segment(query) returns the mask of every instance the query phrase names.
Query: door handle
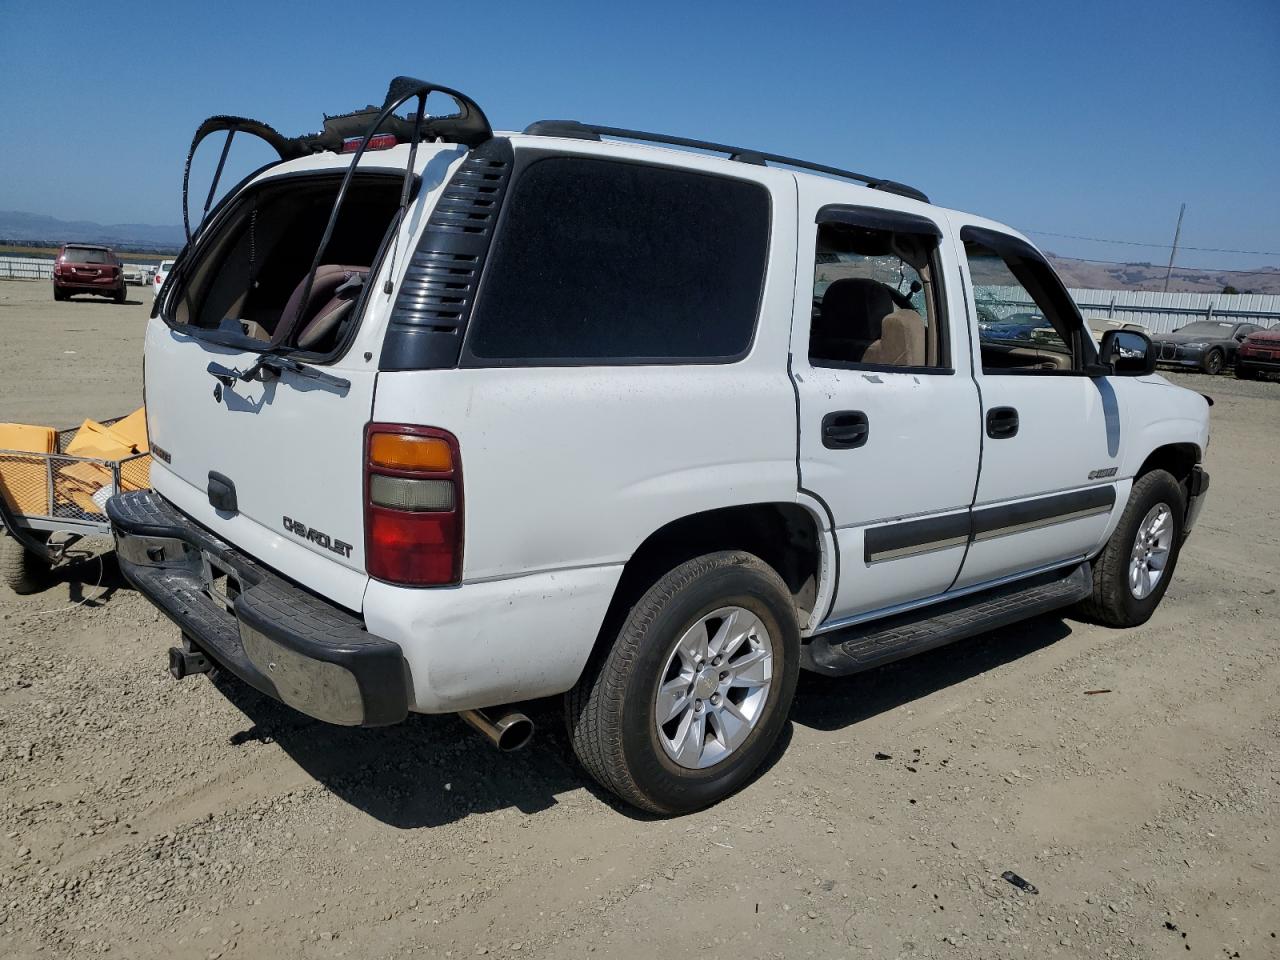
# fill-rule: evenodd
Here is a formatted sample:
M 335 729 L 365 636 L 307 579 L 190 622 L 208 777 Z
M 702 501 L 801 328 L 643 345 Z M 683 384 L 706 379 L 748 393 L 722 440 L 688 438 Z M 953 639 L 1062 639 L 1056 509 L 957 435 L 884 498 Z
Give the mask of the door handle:
M 1019 415 L 1014 407 L 992 407 L 986 414 L 986 435 L 992 439 L 1008 439 L 1017 435 L 1019 427 Z
M 849 449 L 865 446 L 869 437 L 869 423 L 866 414 L 860 411 L 839 411 L 828 413 L 822 420 L 822 441 L 824 446 L 830 449 Z

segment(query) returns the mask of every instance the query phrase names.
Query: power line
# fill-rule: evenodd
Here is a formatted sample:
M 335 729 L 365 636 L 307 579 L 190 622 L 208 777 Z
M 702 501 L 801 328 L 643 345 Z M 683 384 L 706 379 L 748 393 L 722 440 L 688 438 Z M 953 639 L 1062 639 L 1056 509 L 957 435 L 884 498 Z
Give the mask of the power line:
M 1102 243 L 1171 249 L 1172 244 L 1100 238 L 1038 230 L 1028 230 L 1027 232 L 1042 236 L 1072 239 Z M 1200 252 L 1207 252 L 1241 254 L 1263 256 L 1280 256 L 1280 252 L 1266 251 L 1195 247 L 1180 244 L 1179 249 Z
M 1280 268 L 1273 267 L 1260 270 L 1243 270 L 1219 268 L 1197 267 L 1175 267 L 1174 270 L 1183 272 L 1218 273 L 1263 276 L 1275 276 L 1280 275 Z M 1076 257 L 1070 257 L 1054 255 L 1057 259 L 1083 262 L 1124 266 L 1144 266 L 1154 269 L 1159 269 L 1153 264 L 1141 264 L 1130 261 L 1122 261 Z

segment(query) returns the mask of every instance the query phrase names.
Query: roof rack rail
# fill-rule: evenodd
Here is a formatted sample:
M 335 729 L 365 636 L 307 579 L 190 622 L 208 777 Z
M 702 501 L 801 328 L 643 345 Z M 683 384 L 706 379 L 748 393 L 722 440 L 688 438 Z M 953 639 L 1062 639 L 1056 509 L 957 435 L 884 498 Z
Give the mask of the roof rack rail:
M 872 188 L 928 203 L 930 198 L 921 191 L 905 184 L 782 155 L 699 140 L 568 120 L 542 120 L 530 124 L 523 132 L 529 135 L 550 136 L 597 141 L 605 137 L 676 146 L 724 154 L 731 160 L 758 165 L 777 164 L 856 181 Z

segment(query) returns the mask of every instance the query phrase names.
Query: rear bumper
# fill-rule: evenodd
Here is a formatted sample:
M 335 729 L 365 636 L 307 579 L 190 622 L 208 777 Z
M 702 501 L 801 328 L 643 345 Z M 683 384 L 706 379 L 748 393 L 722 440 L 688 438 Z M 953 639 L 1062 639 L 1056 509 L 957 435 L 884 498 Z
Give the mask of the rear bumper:
M 407 715 L 412 683 L 399 644 L 370 635 L 357 617 L 315 596 L 269 570 L 192 522 L 156 492 L 145 491 L 119 495 L 108 501 L 107 512 L 115 535 L 119 565 L 126 578 L 180 628 L 185 638 L 219 666 L 265 694 L 320 720 L 343 725 L 375 726 L 397 723 Z
M 1210 474 L 1197 464 L 1192 470 L 1189 483 L 1187 512 L 1183 528 L 1183 538 L 1190 534 L 1204 506 L 1210 483 Z
M 53 283 L 56 289 L 104 292 L 113 292 L 125 287 L 124 278 L 70 279 L 55 277 Z

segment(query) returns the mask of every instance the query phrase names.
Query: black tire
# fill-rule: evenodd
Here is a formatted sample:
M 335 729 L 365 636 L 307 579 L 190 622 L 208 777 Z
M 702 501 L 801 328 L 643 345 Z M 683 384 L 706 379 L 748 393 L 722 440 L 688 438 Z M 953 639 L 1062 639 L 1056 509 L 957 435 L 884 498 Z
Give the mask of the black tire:
M 1213 376 L 1221 372 L 1225 362 L 1223 352 L 1218 348 L 1211 348 L 1203 357 L 1201 363 L 1200 368 L 1203 373 Z
M 1254 380 L 1258 379 L 1258 371 L 1251 367 L 1244 365 L 1237 361 L 1235 368 L 1235 375 L 1237 379 L 1244 380 Z
M 49 570 L 48 563 L 28 552 L 15 538 L 0 532 L 0 582 L 17 594 L 28 594 L 36 592 L 42 587 Z
M 127 291 L 123 286 L 120 290 L 113 294 L 113 299 L 116 304 L 122 304 L 126 303 Z
M 600 784 L 637 808 L 662 815 L 690 812 L 713 804 L 746 785 L 767 757 L 787 723 L 799 671 L 800 638 L 794 607 L 786 585 L 774 570 L 754 555 L 737 551 L 712 553 L 683 563 L 659 579 L 625 614 L 615 639 L 591 661 L 577 685 L 564 697 L 570 739 L 581 763 Z M 766 630 L 773 657 L 772 680 L 754 727 L 740 746 L 723 759 L 701 770 L 682 767 L 669 757 L 659 740 L 655 714 L 658 688 L 675 645 L 691 626 L 723 606 L 740 606 L 757 617 Z
M 1075 612 L 1082 619 L 1112 627 L 1132 627 L 1144 623 L 1151 617 L 1171 582 L 1180 551 L 1185 510 L 1184 492 L 1177 480 L 1166 470 L 1154 470 L 1135 480 L 1130 496 L 1116 529 L 1093 564 L 1093 595 L 1079 604 Z M 1139 599 L 1129 587 L 1130 562 L 1139 527 L 1149 512 L 1161 502 L 1169 506 L 1174 526 L 1169 556 L 1159 581 L 1147 597 Z
M 58 287 L 54 287 L 53 292 L 55 301 L 60 302 L 67 299 L 67 293 Z

